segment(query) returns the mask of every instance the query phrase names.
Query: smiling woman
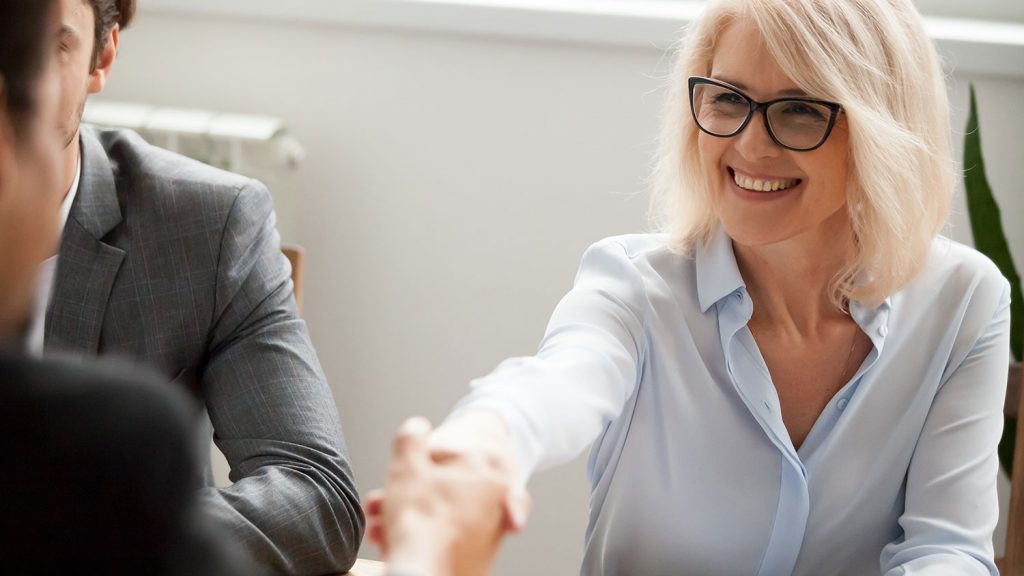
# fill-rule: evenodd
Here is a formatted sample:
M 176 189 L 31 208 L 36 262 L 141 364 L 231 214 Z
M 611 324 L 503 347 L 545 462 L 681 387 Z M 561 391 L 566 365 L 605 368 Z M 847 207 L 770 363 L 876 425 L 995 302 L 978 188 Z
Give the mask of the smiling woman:
M 936 54 L 911 6 L 902 4 L 874 20 L 854 4 L 836 4 L 827 12 L 797 5 L 783 5 L 772 15 L 719 3 L 690 34 L 676 73 L 680 76 L 710 76 L 767 87 L 769 99 L 787 89 L 842 103 L 836 138 L 822 141 L 822 149 L 785 157 L 795 178 L 807 175 L 799 165 L 822 167 L 821 175 L 800 184 L 812 187 L 807 196 L 818 203 L 823 193 L 834 192 L 842 203 L 850 199 L 849 222 L 856 239 L 853 257 L 837 275 L 833 293 L 835 303 L 851 297 L 877 303 L 914 277 L 924 263 L 933 236 L 946 221 L 955 180 L 946 92 Z M 664 128 L 656 180 L 655 200 L 665 228 L 677 240 L 676 248 L 685 251 L 710 237 L 720 217 L 731 234 L 747 234 L 736 228 L 746 212 L 717 188 L 711 175 L 720 171 L 725 182 L 756 169 L 759 127 L 739 137 L 734 151 L 729 142 L 699 137 L 701 126 L 690 113 L 684 85 L 677 83 Z M 793 218 L 801 218 L 807 208 L 779 203 L 776 214 L 761 213 L 762 222 L 771 229 L 754 234 L 782 234 Z M 819 30 L 844 29 L 846 34 L 814 36 Z M 721 166 L 710 165 L 711 157 L 728 153 Z M 682 174 L 703 174 L 704 178 L 684 178 Z M 856 46 L 878 47 L 858 50 Z
M 451 475 L 471 474 L 460 462 L 486 462 L 513 485 L 539 469 L 567 462 L 592 442 L 590 510 L 582 572 L 587 576 L 634 573 L 804 575 L 996 574 L 991 540 L 997 517 L 996 474 L 1009 345 L 1009 284 L 984 255 L 937 235 L 949 212 L 954 182 L 946 92 L 937 55 L 911 0 L 717 0 L 688 31 L 672 76 L 655 176 L 655 208 L 663 232 L 607 238 L 585 252 L 574 287 L 558 304 L 536 356 L 509 359 L 481 380 L 432 437 L 435 461 L 452 461 Z M 524 512 L 506 500 L 481 529 Z

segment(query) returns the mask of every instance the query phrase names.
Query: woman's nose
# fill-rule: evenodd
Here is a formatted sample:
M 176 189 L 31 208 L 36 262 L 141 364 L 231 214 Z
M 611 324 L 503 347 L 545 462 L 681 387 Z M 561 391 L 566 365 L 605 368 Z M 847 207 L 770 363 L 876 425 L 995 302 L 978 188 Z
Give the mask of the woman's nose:
M 736 137 L 735 147 L 746 160 L 755 160 L 777 156 L 783 150 L 770 136 L 762 113 L 758 111 L 753 115 L 748 124 Z

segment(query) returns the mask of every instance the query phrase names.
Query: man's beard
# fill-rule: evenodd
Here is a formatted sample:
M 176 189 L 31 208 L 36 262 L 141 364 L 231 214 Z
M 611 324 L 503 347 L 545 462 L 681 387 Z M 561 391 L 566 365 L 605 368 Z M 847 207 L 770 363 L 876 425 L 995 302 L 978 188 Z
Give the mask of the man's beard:
M 76 113 L 67 133 L 62 136 L 64 141 L 62 149 L 66 149 L 77 142 L 77 137 L 84 112 L 86 102 L 86 98 L 83 97 Z

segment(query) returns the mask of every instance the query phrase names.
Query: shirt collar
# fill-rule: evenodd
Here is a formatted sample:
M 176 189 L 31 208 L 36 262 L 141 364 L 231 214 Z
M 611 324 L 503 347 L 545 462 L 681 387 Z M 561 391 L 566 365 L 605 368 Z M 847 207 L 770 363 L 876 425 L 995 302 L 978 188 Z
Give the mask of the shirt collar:
M 696 264 L 698 297 L 702 313 L 705 312 L 719 301 L 741 289 L 745 291 L 745 284 L 739 271 L 731 239 L 722 227 L 718 226 L 708 243 L 698 243 L 696 250 Z M 850 306 L 850 315 L 869 337 L 877 348 L 881 350 L 888 332 L 888 321 L 892 307 L 891 295 L 875 308 L 858 301 L 851 301 Z
M 699 243 L 696 248 L 696 265 L 698 297 L 702 313 L 705 312 L 717 302 L 745 286 L 737 265 L 731 239 L 721 226 L 718 226 L 707 243 Z
M 892 308 L 892 296 L 885 299 L 878 307 L 871 307 L 859 301 L 851 301 L 849 307 L 851 316 L 861 329 L 870 339 L 875 347 L 881 351 L 889 331 L 889 319 Z
M 65 228 L 74 200 L 77 195 L 81 178 L 82 168 L 82 155 L 80 151 L 78 157 L 74 180 L 60 207 L 59 231 Z

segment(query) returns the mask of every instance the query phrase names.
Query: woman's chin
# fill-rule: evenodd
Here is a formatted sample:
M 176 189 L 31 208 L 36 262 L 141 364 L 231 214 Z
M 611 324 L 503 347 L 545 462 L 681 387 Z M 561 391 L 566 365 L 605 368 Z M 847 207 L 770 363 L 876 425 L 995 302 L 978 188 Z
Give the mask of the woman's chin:
M 736 215 L 720 214 L 719 218 L 725 231 L 734 242 L 742 245 L 751 247 L 771 245 L 785 240 L 794 236 L 796 232 L 781 219 L 777 218 L 769 218 L 759 215 Z

